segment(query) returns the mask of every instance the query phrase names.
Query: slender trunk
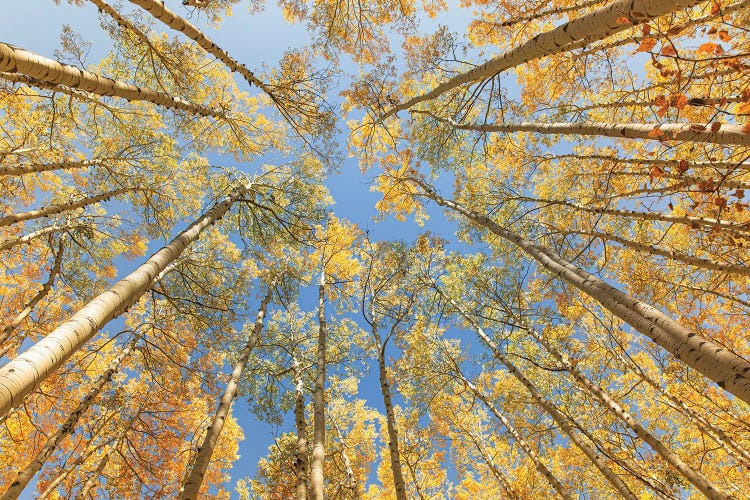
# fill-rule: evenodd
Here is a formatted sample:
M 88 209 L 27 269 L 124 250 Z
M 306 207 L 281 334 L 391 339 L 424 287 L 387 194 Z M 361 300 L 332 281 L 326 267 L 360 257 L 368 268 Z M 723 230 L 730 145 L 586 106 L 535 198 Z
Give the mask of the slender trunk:
M 667 222 L 687 225 L 692 227 L 701 226 L 716 228 L 733 232 L 746 232 L 750 233 L 750 222 L 742 223 L 712 218 L 692 216 L 670 216 L 659 213 L 640 212 L 633 210 L 615 209 L 596 207 L 591 207 L 561 200 L 541 199 L 521 197 L 520 200 L 541 204 L 566 206 L 581 211 L 596 214 L 601 214 L 619 216 L 642 220 Z
M 65 238 L 63 235 L 60 239 L 52 268 L 51 269 L 47 281 L 43 284 L 41 289 L 27 303 L 24 308 L 15 318 L 5 325 L 0 333 L 0 358 L 6 354 L 10 347 L 7 341 L 11 334 L 31 313 L 39 302 L 49 294 L 61 269 L 63 259 Z
M 191 470 L 182 488 L 178 499 L 183 500 L 192 500 L 199 498 L 199 491 L 201 486 L 212 455 L 226 420 L 229 415 L 233 401 L 237 394 L 238 385 L 245 368 L 248 359 L 260 336 L 268 305 L 272 296 L 273 285 L 269 285 L 269 289 L 261 302 L 256 318 L 255 324 L 244 348 L 240 351 L 239 356 L 216 411 L 212 422 L 207 431 Z
M 431 187 L 420 181 L 415 180 L 425 191 L 424 195 L 441 205 L 461 214 L 523 250 L 536 260 L 546 269 L 582 291 L 599 302 L 602 306 L 665 349 L 679 359 L 746 403 L 750 404 L 750 380 L 747 376 L 750 371 L 750 362 L 702 337 L 679 324 L 652 306 L 636 299 L 583 270 L 578 268 L 550 250 L 500 226 L 492 220 L 453 201 L 441 197 Z
M 95 488 L 99 482 L 99 478 L 103 472 L 109 460 L 110 454 L 108 451 L 100 460 L 96 469 L 91 474 L 74 500 L 86 500 L 89 496 L 91 490 Z
M 579 107 L 568 105 L 562 105 L 566 108 L 565 113 L 578 113 L 595 110 L 612 109 L 619 109 L 629 107 L 659 107 L 659 102 L 655 99 L 648 99 L 644 100 L 627 100 L 593 104 Z M 729 96 L 725 97 L 700 97 L 687 98 L 685 106 L 697 107 L 722 105 L 726 104 L 743 102 L 745 100 L 740 96 Z
M 390 388 L 385 361 L 385 345 L 382 343 L 373 314 L 373 319 L 371 325 L 372 332 L 377 342 L 378 348 L 378 362 L 380 387 L 386 412 L 388 439 L 388 443 L 390 458 L 390 464 L 394 482 L 394 487 L 397 500 L 407 500 L 406 487 L 401 466 L 398 433 Z
M 737 169 L 744 170 L 750 170 L 750 164 L 745 162 L 748 158 L 743 158 L 738 161 L 730 161 L 688 162 L 687 160 L 644 158 L 628 158 L 605 155 L 589 155 L 568 154 L 539 156 L 533 158 L 548 161 L 562 159 L 587 160 L 601 160 L 606 162 L 643 165 L 652 165 L 665 166 L 671 168 L 679 168 L 681 165 L 686 167 L 699 169 L 706 168 L 726 169 L 733 170 Z
M 438 293 L 445 297 L 457 311 L 473 328 L 477 334 L 493 352 L 494 357 L 500 361 L 516 379 L 524 385 L 534 401 L 546 411 L 569 438 L 574 445 L 580 449 L 589 460 L 602 474 L 605 478 L 620 495 L 630 500 L 637 500 L 637 498 L 620 477 L 609 468 L 595 450 L 584 441 L 575 429 L 580 427 L 574 420 L 566 416 L 540 395 L 535 385 L 507 358 L 503 354 L 496 344 L 470 316 L 464 312 L 456 302 L 438 289 Z
M 342 433 L 336 421 L 332 419 L 333 426 L 336 431 L 339 442 L 341 455 L 347 478 L 347 483 L 346 487 L 351 490 L 353 499 L 358 500 L 361 498 L 358 483 L 355 477 L 351 462 L 347 453 Z
M 109 199 L 114 196 L 129 192 L 137 191 L 137 188 L 121 188 L 113 190 L 94 196 L 87 197 L 78 201 L 57 205 L 51 205 L 47 207 L 39 209 L 4 216 L 0 218 L 0 227 L 4 226 L 8 226 L 22 221 L 33 220 L 58 214 L 89 206 Z
M 638 366 L 634 366 L 634 371 L 639 378 L 644 381 L 656 391 L 656 392 L 668 400 L 667 404 L 674 409 L 687 417 L 691 422 L 717 442 L 728 455 L 732 456 L 741 464 L 750 470 L 750 452 L 738 443 L 721 429 L 714 425 L 699 413 L 694 410 L 687 405 L 679 398 L 674 396 L 662 388 L 660 384 L 650 377 L 642 370 Z M 626 361 L 624 357 L 618 356 L 622 363 L 626 366 L 632 366 L 633 363 Z
M 690 19 L 684 23 L 669 30 L 670 35 L 676 30 L 683 31 L 691 26 L 703 25 L 717 18 L 723 18 L 729 14 L 733 13 L 750 5 L 750 0 L 743 0 L 727 6 L 721 6 L 716 13 L 712 13 L 699 17 L 695 17 Z M 633 43 L 639 43 L 650 36 L 642 34 L 641 36 L 631 37 L 597 46 L 576 55 L 575 57 L 578 58 L 593 54 L 605 50 Z M 580 47 L 572 47 L 571 49 Z
M 296 356 L 293 359 L 295 383 L 295 421 L 297 436 L 295 470 L 295 484 L 296 500 L 307 500 L 308 496 L 308 457 L 307 422 L 305 416 L 305 407 L 304 388 L 300 363 Z
M 673 468 L 703 493 L 708 498 L 712 500 L 729 500 L 729 496 L 722 492 L 716 487 L 702 474 L 688 465 L 678 456 L 667 448 L 663 443 L 641 425 L 606 392 L 594 384 L 586 377 L 545 339 L 531 329 L 521 325 L 523 329 L 542 345 L 573 377 L 579 385 L 597 398 L 611 414 L 623 422 L 642 440 L 647 444 Z
M 638 251 L 652 255 L 660 256 L 687 264 L 698 268 L 715 270 L 728 273 L 745 276 L 750 276 L 750 268 L 744 265 L 723 263 L 710 259 L 692 256 L 673 250 L 667 250 L 659 248 L 655 246 L 636 242 L 614 235 L 599 232 L 573 231 L 564 231 L 568 234 L 573 234 L 617 242 L 625 247 L 634 249 Z
M 482 459 L 486 463 L 492 474 L 501 485 L 509 498 L 513 499 L 520 498 L 513 488 L 510 482 L 503 472 L 496 466 L 493 459 L 484 448 L 481 443 L 481 439 L 469 430 L 462 428 L 474 445 Z
M 83 463 L 94 453 L 104 446 L 105 446 L 109 443 L 106 442 L 96 446 L 91 450 L 85 453 L 81 453 L 71 464 L 66 464 L 64 468 L 60 472 L 40 494 L 37 500 L 44 500 L 48 498 L 61 482 L 68 478 L 76 469 L 79 466 Z
M 461 375 L 461 380 L 470 390 L 485 406 L 505 427 L 513 438 L 527 455 L 533 463 L 535 467 L 545 478 L 549 483 L 562 498 L 566 500 L 572 500 L 572 496 L 562 484 L 542 462 L 539 456 L 530 445 L 515 428 L 500 410 L 498 410 L 495 406 L 475 385 Z
M 93 160 L 89 161 L 64 161 L 48 163 L 41 163 L 25 164 L 9 166 L 0 166 L 0 176 L 21 175 L 61 170 L 69 170 L 85 168 L 92 166 L 97 166 L 102 164 L 104 160 Z
M 313 445 L 311 465 L 311 495 L 314 500 L 324 500 L 324 473 L 325 451 L 325 396 L 324 392 L 326 373 L 326 341 L 325 298 L 326 276 L 323 270 L 320 277 L 318 317 L 319 323 L 319 330 L 317 352 L 316 375 L 313 405 L 314 410 L 313 427 Z
M 130 342 L 110 364 L 106 370 L 102 373 L 83 399 L 54 434 L 48 437 L 43 447 L 25 468 L 18 471 L 16 479 L 12 482 L 0 500 L 10 500 L 18 498 L 23 490 L 42 467 L 64 439 L 74 433 L 80 419 L 91 406 L 103 389 L 111 380 L 113 375 L 118 372 L 122 361 L 130 355 L 140 337 L 136 336 Z
M 67 65 L 56 61 L 8 44 L 0 43 L 0 71 L 20 74 L 49 83 L 63 85 L 70 88 L 79 89 L 103 96 L 113 96 L 132 101 L 145 101 L 169 108 L 179 109 L 193 114 L 218 118 L 222 118 L 226 115 L 224 111 L 189 102 L 162 92 L 158 92 L 97 75 L 73 66 Z
M 580 17 L 560 25 L 551 30 L 537 35 L 533 38 L 470 70 L 459 74 L 442 83 L 427 93 L 412 98 L 386 111 L 379 120 L 383 120 L 402 110 L 408 109 L 419 103 L 434 99 L 444 93 L 462 85 L 486 79 L 506 70 L 542 57 L 567 51 L 569 45 L 584 39 L 589 43 L 600 40 L 662 15 L 698 4 L 702 0 L 619 0 Z
M 71 318 L 62 324 L 40 341 L 0 369 L 0 416 L 5 415 L 13 407 L 19 404 L 26 395 L 38 387 L 41 382 L 52 372 L 58 368 L 101 328 L 132 305 L 152 286 L 154 278 L 160 274 L 170 263 L 177 259 L 187 246 L 196 240 L 202 231 L 221 218 L 238 199 L 247 192 L 250 186 L 240 186 L 194 222 L 163 248 L 158 251 L 132 273 L 115 284 L 90 302 Z
M 129 0 L 147 11 L 155 18 L 171 28 L 182 33 L 195 42 L 210 54 L 223 63 L 232 71 L 240 74 L 250 85 L 254 85 L 266 93 L 275 102 L 276 98 L 270 88 L 256 77 L 246 66 L 236 61 L 223 49 L 218 46 L 201 31 L 187 20 L 181 17 L 165 6 L 164 2 L 160 0 Z
M 750 146 L 750 133 L 746 133 L 742 125 L 721 124 L 719 128 L 714 131 L 712 126 L 701 124 L 673 123 L 662 124 L 654 123 L 611 123 L 603 122 L 555 123 L 529 122 L 490 124 L 460 124 L 451 119 L 442 118 L 432 114 L 419 111 L 412 111 L 418 114 L 427 114 L 438 121 L 449 125 L 456 129 L 485 132 L 529 132 L 547 135 L 574 135 L 664 141 L 679 141 L 733 145 Z
M 9 249 L 19 245 L 28 244 L 32 241 L 48 234 L 57 232 L 70 230 L 85 227 L 92 227 L 87 224 L 66 224 L 64 225 L 53 225 L 42 228 L 20 237 L 0 242 L 0 251 Z

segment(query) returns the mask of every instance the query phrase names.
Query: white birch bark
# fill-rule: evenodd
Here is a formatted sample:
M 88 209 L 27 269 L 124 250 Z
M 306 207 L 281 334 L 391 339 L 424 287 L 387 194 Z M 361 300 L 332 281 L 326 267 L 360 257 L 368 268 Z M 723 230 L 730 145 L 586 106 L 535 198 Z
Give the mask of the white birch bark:
M 313 404 L 314 411 L 313 420 L 313 447 L 310 467 L 311 471 L 311 499 L 316 500 L 324 500 L 324 473 L 325 451 L 325 395 L 324 391 L 326 374 L 326 345 L 327 327 L 325 317 L 325 296 L 326 278 L 325 271 L 321 271 L 319 288 L 319 305 L 318 310 L 319 330 L 317 352 L 316 375 Z

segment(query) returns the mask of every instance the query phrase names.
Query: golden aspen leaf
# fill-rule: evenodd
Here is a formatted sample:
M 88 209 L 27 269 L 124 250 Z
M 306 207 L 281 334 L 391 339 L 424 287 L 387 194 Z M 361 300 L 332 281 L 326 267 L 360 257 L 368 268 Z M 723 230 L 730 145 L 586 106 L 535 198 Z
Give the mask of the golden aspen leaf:
M 642 40 L 639 46 L 635 52 L 648 52 L 652 50 L 656 46 L 657 40 L 651 37 L 649 37 Z

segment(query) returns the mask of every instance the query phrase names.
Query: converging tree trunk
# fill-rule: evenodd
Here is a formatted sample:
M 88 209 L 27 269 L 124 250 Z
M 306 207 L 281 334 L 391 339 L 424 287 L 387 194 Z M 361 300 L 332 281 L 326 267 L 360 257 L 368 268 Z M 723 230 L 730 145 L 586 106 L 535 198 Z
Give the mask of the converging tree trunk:
M 506 70 L 535 59 L 567 51 L 569 45 L 584 39 L 589 43 L 609 36 L 673 11 L 697 5 L 703 0 L 618 0 L 583 16 L 562 24 L 549 31 L 537 35 L 533 38 L 468 71 L 459 74 L 440 84 L 427 93 L 412 98 L 391 108 L 382 115 L 380 121 L 402 110 L 408 109 L 419 103 L 434 99 L 444 93 L 462 85 L 486 79 Z
M 487 217 L 467 208 L 460 204 L 442 197 L 429 185 L 416 179 L 411 179 L 424 190 L 424 195 L 441 205 L 463 215 L 472 221 L 520 248 L 549 271 L 599 302 L 602 306 L 665 349 L 677 358 L 715 382 L 720 386 L 746 403 L 750 404 L 750 362 L 687 329 L 652 306 L 636 299 L 572 264 L 553 252 L 499 225 Z
M 133 272 L 91 301 L 77 313 L 19 356 L 0 369 L 0 416 L 6 415 L 11 408 L 19 404 L 26 395 L 38 387 L 45 378 L 59 367 L 100 329 L 136 302 L 153 285 L 153 280 L 193 242 L 199 237 L 202 231 L 220 219 L 239 198 L 248 192 L 250 185 L 243 185 L 234 189 L 230 194 L 215 205 L 163 248 L 158 251 Z
M 318 313 L 319 329 L 316 362 L 316 374 L 313 404 L 314 413 L 313 418 L 313 445 L 311 465 L 311 497 L 315 500 L 324 500 L 325 430 L 325 396 L 324 392 L 326 375 L 326 345 L 327 327 L 325 317 L 325 303 L 326 273 L 321 271 L 318 295 L 319 302 Z
M 102 96 L 113 96 L 132 101 L 145 101 L 165 107 L 178 109 L 197 115 L 219 118 L 223 118 L 227 115 L 224 111 L 213 109 L 202 105 L 189 102 L 185 100 L 165 93 L 143 88 L 97 75 L 70 65 L 64 64 L 17 47 L 4 43 L 0 43 L 0 71 L 14 73 L 19 73 L 46 82 L 83 90 Z
M 84 198 L 78 201 L 56 205 L 51 205 L 47 207 L 30 211 L 7 215 L 0 218 L 0 227 L 4 226 L 8 226 L 22 221 L 38 219 L 89 206 L 100 202 L 109 200 L 112 197 L 129 192 L 133 192 L 139 190 L 136 188 L 120 188 L 96 195 Z
M 260 336 L 268 305 L 272 297 L 273 285 L 269 284 L 268 290 L 259 307 L 254 326 L 245 346 L 240 352 L 225 390 L 220 399 L 219 405 L 213 419 L 201 444 L 196 458 L 178 497 L 181 500 L 192 500 L 198 498 L 201 485 L 215 447 L 217 443 L 226 420 L 230 413 L 233 402 L 237 394 L 238 385 L 245 368 L 248 359 Z
M 307 430 L 307 422 L 305 416 L 305 407 L 304 386 L 300 361 L 295 353 L 293 357 L 293 368 L 295 384 L 295 409 L 294 407 L 296 433 L 297 433 L 295 469 L 295 490 L 296 500 L 307 500 L 309 488 L 308 481 L 308 475 L 309 469 L 308 465 L 309 457 Z
M 44 445 L 27 466 L 19 471 L 15 480 L 10 485 L 0 500 L 12 500 L 18 498 L 24 489 L 46 462 L 64 438 L 74 433 L 80 419 L 91 406 L 97 397 L 112 378 L 114 374 L 118 372 L 122 361 L 130 355 L 136 344 L 140 340 L 140 336 L 135 336 L 128 344 L 112 361 L 106 371 L 102 373 L 83 399 L 54 434 L 50 435 Z

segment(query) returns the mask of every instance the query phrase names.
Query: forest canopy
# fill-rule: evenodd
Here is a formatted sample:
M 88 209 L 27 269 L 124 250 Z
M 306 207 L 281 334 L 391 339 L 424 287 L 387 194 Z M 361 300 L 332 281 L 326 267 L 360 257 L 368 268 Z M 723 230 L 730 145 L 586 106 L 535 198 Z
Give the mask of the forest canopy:
M 750 0 L 694 0 L 398 0 L 182 0 L 55 0 L 39 22 L 54 18 L 58 42 L 38 48 L 48 34 L 9 26 L 27 13 L 20 1 L 7 10 L 0 57 L 0 499 L 18 498 L 417 499 L 750 499 L 750 200 Z

